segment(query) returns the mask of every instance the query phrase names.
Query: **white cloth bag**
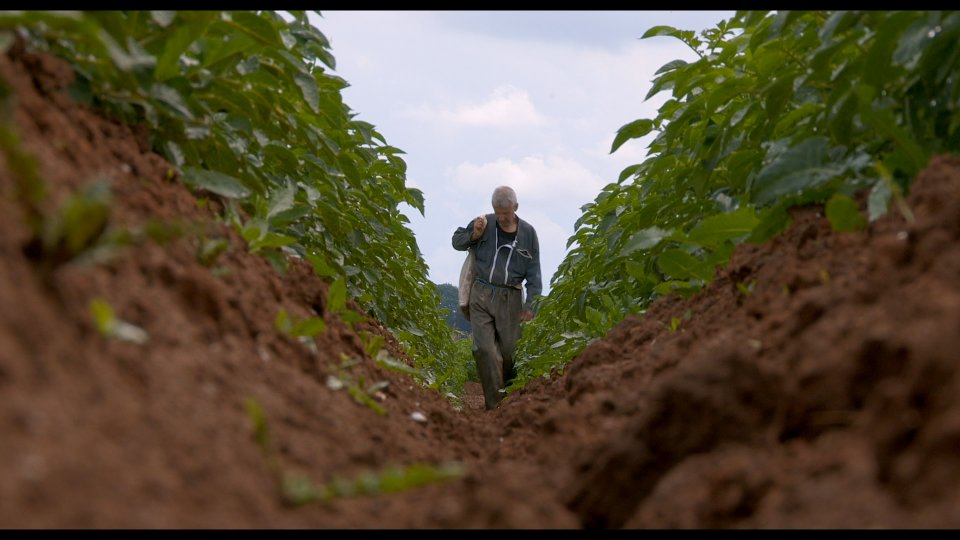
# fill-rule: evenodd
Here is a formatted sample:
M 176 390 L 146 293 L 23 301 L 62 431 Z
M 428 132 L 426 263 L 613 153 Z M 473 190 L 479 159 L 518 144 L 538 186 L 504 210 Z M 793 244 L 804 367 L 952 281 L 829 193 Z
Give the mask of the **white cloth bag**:
M 474 249 L 469 249 L 461 270 L 458 293 L 459 293 L 459 310 L 466 320 L 470 320 L 469 306 L 470 294 L 476 275 Z

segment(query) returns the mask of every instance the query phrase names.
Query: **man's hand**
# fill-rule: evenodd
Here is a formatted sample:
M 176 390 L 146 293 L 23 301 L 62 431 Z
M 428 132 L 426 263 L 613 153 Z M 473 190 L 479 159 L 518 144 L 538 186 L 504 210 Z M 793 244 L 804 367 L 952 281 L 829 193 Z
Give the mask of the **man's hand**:
M 523 321 L 529 321 L 533 319 L 534 318 L 534 314 L 532 310 L 526 309 L 522 309 L 520 315 L 520 320 Z
M 487 219 L 483 214 L 474 219 L 473 226 L 473 231 L 471 235 L 471 241 L 476 240 L 480 238 L 483 234 L 485 230 L 487 223 Z

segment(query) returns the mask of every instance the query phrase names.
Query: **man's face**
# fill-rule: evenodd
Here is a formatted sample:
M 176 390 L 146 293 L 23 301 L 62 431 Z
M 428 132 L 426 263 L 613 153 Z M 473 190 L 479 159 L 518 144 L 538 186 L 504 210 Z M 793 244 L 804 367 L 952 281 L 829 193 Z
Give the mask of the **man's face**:
M 496 219 L 501 228 L 508 227 L 514 223 L 515 219 L 515 211 L 517 207 L 515 204 L 513 207 L 503 208 L 494 208 L 494 212 L 496 216 Z

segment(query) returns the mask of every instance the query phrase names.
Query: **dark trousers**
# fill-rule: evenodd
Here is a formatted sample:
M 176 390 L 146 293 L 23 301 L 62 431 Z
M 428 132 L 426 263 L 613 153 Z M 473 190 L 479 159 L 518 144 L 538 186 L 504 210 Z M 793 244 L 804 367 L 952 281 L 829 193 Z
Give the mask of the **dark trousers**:
M 470 297 L 470 307 L 473 342 L 472 350 L 483 391 L 487 410 L 494 409 L 505 394 L 501 390 L 515 378 L 514 351 L 521 332 L 520 325 L 520 314 L 522 307 L 522 290 L 514 288 L 494 286 L 478 281 L 473 285 Z

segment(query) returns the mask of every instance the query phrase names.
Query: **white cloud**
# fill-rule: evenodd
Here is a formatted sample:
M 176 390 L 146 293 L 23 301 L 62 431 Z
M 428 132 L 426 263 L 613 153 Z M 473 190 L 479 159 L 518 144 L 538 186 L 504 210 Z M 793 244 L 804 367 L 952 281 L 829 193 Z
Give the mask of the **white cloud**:
M 516 161 L 506 158 L 502 158 L 480 165 L 467 162 L 459 164 L 453 171 L 453 182 L 459 192 L 482 195 L 489 197 L 495 187 L 508 184 L 516 191 L 522 208 L 525 202 L 543 203 L 551 201 L 593 199 L 605 183 L 599 176 L 578 162 L 562 156 L 551 155 L 546 157 L 536 156 L 529 156 Z
M 537 126 L 545 123 L 545 118 L 539 112 L 531 100 L 527 91 L 508 84 L 496 87 L 488 99 L 482 103 L 459 106 L 451 110 L 422 105 L 418 107 L 408 109 L 403 113 L 407 117 L 446 122 L 458 125 L 489 127 L 522 127 Z

